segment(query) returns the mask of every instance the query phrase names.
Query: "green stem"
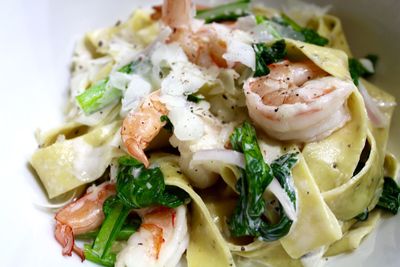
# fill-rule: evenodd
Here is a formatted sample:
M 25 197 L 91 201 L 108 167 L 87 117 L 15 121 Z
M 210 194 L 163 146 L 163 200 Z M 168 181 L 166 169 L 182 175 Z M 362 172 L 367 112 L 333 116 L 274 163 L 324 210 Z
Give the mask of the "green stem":
M 115 263 L 116 257 L 116 255 L 114 254 L 110 254 L 105 257 L 100 257 L 95 253 L 92 250 L 90 245 L 89 244 L 85 244 L 84 247 L 85 258 L 90 261 L 103 266 L 109 267 L 113 267 Z
M 243 0 L 235 2 L 221 5 L 220 5 L 210 9 L 201 10 L 197 11 L 196 18 L 200 19 L 204 19 L 206 23 L 235 20 L 238 18 L 249 14 L 249 6 L 250 0 Z
M 110 213 L 105 219 L 92 247 L 92 249 L 97 255 L 102 256 L 106 255 L 110 250 L 112 244 L 116 238 L 118 233 L 121 229 L 130 211 L 131 210 L 120 203 L 117 203 Z
M 117 233 L 116 240 L 128 240 L 130 236 L 136 232 L 137 228 L 137 227 L 129 225 L 130 226 L 124 226 L 118 234 Z M 87 240 L 92 240 L 96 238 L 99 233 L 99 230 L 95 230 L 97 231 L 93 231 L 76 236 L 76 239 Z
M 86 115 L 89 115 L 104 108 L 117 100 L 121 98 L 122 94 L 121 90 L 114 88 L 108 88 L 107 83 L 108 85 L 108 78 L 100 81 L 95 84 L 76 97 L 77 102 Z
M 89 260 L 102 265 L 107 266 L 113 266 L 115 259 L 115 255 L 110 252 L 113 243 L 121 230 L 124 223 L 131 210 L 130 208 L 126 207 L 121 203 L 119 201 L 115 201 L 112 206 L 106 214 L 106 217 L 104 221 L 92 246 L 85 246 L 84 251 L 85 257 Z

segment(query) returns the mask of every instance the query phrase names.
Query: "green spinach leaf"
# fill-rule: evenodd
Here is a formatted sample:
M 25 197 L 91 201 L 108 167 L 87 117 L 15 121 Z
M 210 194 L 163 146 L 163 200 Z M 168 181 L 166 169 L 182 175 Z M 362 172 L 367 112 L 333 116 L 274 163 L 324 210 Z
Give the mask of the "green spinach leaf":
M 273 170 L 265 163 L 258 145 L 255 130 L 247 121 L 241 126 L 236 128 L 231 136 L 230 141 L 233 149 L 243 153 L 245 158 L 245 169 L 241 169 L 241 176 L 236 185 L 239 193 L 239 199 L 233 214 L 228 223 L 232 236 L 249 236 L 258 237 L 266 241 L 271 241 L 279 239 L 289 232 L 292 222 L 283 211 L 282 207 L 279 208 L 280 220 L 277 224 L 272 225 L 266 221 L 263 215 L 265 210 L 266 204 L 263 198 L 263 193 L 272 180 L 274 175 Z M 286 174 L 286 167 L 293 166 L 293 158 L 289 157 L 277 161 L 274 166 L 278 170 L 277 175 Z M 287 166 L 276 166 L 283 162 Z
M 255 52 L 256 60 L 256 67 L 254 77 L 258 77 L 263 76 L 269 74 L 270 71 L 267 65 L 277 62 L 281 60 L 285 57 L 287 53 L 286 48 L 286 44 L 284 40 L 279 40 L 269 46 L 263 43 L 253 44 L 253 48 Z
M 395 215 L 396 213 L 397 215 L 400 205 L 400 189 L 398 185 L 395 180 L 390 177 L 384 177 L 384 181 L 383 190 L 377 206 L 378 207 L 388 211 Z

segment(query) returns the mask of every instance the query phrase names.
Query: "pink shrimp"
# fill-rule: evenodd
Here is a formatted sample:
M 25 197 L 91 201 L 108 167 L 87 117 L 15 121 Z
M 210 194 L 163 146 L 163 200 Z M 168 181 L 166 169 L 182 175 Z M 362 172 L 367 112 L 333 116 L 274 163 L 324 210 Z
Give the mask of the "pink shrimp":
M 186 215 L 186 206 L 181 206 L 175 209 L 163 207 L 148 208 L 137 211 L 142 219 L 142 223 L 138 231 L 129 238 L 127 246 L 123 249 L 117 257 L 116 267 L 124 266 L 176 266 L 187 247 L 188 243 L 188 237 Z
M 227 49 L 227 45 L 225 41 L 220 38 L 217 30 L 227 26 L 219 24 L 202 25 L 196 29 L 192 28 L 193 16 L 193 5 L 191 0 L 184 0 L 180 1 L 172 0 L 164 0 L 162 11 L 162 20 L 164 24 L 172 28 L 173 32 L 168 41 L 171 42 L 178 42 L 192 63 L 205 67 L 209 67 L 216 64 L 219 67 L 227 67 L 227 63 L 223 56 Z
M 152 234 L 152 238 L 153 246 L 153 250 L 151 254 L 154 258 L 158 259 L 161 248 L 164 242 L 164 229 L 167 229 L 169 227 L 174 227 L 176 214 L 175 210 L 168 208 L 164 207 L 160 207 L 152 210 L 148 213 L 143 216 L 143 222 L 139 231 L 146 231 Z
M 344 125 L 350 118 L 346 105 L 346 100 L 354 89 L 354 85 L 349 81 L 344 81 L 329 75 L 317 66 L 312 61 L 298 62 L 296 63 L 286 60 L 281 62 L 269 65 L 270 73 L 262 77 L 249 79 L 244 86 L 247 105 L 251 119 L 269 135 L 280 140 L 309 141 L 319 140 L 329 135 L 334 131 Z
M 94 188 L 89 188 L 86 194 L 79 199 L 69 204 L 56 213 L 55 219 L 56 221 L 55 236 L 56 240 L 60 243 L 63 248 L 62 252 L 64 256 L 66 255 L 71 256 L 73 251 L 83 260 L 85 259 L 82 249 L 76 246 L 74 240 L 74 235 L 85 233 L 94 230 L 100 226 L 105 218 L 102 209 L 104 201 L 110 196 L 115 194 L 115 185 L 108 182 L 106 182 Z
M 143 150 L 148 147 L 149 144 L 157 135 L 166 122 L 162 122 L 160 117 L 167 114 L 167 110 L 163 103 L 160 102 L 159 97 L 159 90 L 149 95 L 137 111 L 131 111 L 124 120 L 121 129 L 121 137 L 124 144 L 127 149 L 129 154 L 141 162 L 147 167 L 149 166 L 149 162 Z

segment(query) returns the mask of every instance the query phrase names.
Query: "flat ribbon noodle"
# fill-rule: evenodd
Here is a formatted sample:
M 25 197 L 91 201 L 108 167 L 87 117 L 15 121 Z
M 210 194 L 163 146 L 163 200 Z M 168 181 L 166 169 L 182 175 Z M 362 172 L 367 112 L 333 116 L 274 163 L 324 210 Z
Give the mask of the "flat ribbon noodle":
M 314 142 L 306 144 L 302 152 L 313 176 L 322 192 L 328 191 L 345 183 L 351 179 L 359 161 L 361 153 L 365 145 L 367 134 L 367 116 L 361 95 L 356 91 L 348 98 L 348 107 L 351 114 L 351 120 L 345 126 L 331 134 L 330 136 L 318 142 Z
M 31 164 L 36 171 L 46 190 L 50 199 L 56 197 L 73 189 L 79 186 L 95 180 L 103 175 L 113 158 L 120 156 L 124 153 L 117 148 L 113 147 L 109 144 L 112 140 L 114 136 L 118 131 L 121 123 L 117 121 L 108 125 L 96 127 L 89 132 L 81 136 L 71 139 L 58 142 L 37 150 L 33 155 L 30 161 Z M 99 157 L 96 162 L 96 166 L 81 161 L 81 157 L 85 155 L 91 151 L 96 151 L 96 155 Z M 79 161 L 80 169 L 78 172 L 73 164 Z M 84 179 L 76 178 L 82 174 Z M 84 149 L 83 153 L 80 149 Z
M 187 258 L 188 266 L 191 267 L 204 266 L 204 260 L 207 260 L 207 265 L 219 267 L 235 266 L 231 253 L 226 243 L 214 222 L 207 208 L 202 199 L 191 187 L 189 181 L 185 176 L 181 174 L 179 166 L 179 157 L 173 155 L 163 154 L 153 154 L 150 159 L 153 164 L 159 165 L 164 175 L 166 184 L 169 185 L 179 187 L 188 193 L 192 200 L 191 211 L 191 216 L 190 237 L 189 246 L 187 250 Z
M 312 25 L 317 24 L 312 28 L 316 28 L 317 33 L 323 36 L 329 40 L 328 46 L 337 49 L 344 51 L 351 58 L 352 54 L 345 35 L 342 26 L 341 20 L 334 16 L 326 14 L 318 18 L 311 22 Z

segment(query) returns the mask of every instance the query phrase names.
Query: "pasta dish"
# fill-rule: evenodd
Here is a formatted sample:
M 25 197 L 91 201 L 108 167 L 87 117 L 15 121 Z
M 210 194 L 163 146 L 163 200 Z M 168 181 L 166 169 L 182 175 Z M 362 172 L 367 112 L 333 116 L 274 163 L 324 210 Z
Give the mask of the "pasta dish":
M 387 150 L 391 117 L 396 104 L 394 97 L 368 81 L 380 63 L 376 55 L 354 58 L 338 17 L 327 14 L 328 9 L 292 0 L 282 11 L 258 5 L 242 0 L 213 7 L 196 5 L 189 0 L 164 0 L 161 6 L 135 10 L 126 21 L 87 33 L 76 45 L 73 56 L 65 123 L 56 129 L 36 135 L 39 145 L 30 162 L 51 199 L 63 202 L 49 207 L 55 210 L 54 235 L 64 256 L 75 254 L 81 258 L 103 266 L 133 267 L 150 266 L 207 266 L 220 267 L 243 266 L 321 266 L 329 257 L 353 251 L 375 227 L 384 213 L 397 214 L 400 204 L 400 189 L 396 182 L 399 161 Z

